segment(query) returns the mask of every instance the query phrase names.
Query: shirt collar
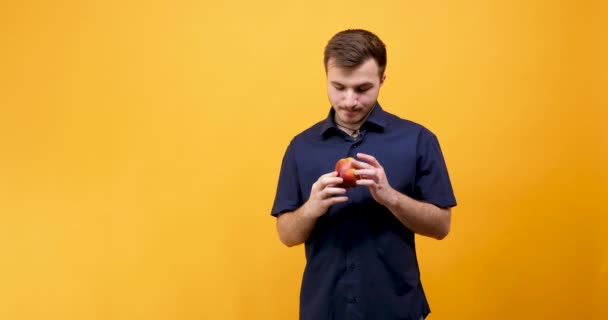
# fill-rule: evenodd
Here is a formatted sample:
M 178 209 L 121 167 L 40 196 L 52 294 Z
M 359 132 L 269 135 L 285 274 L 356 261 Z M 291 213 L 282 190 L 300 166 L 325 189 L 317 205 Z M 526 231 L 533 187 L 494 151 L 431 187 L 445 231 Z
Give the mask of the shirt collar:
M 388 120 L 388 114 L 383 110 L 378 102 L 376 102 L 371 113 L 364 124 L 364 125 L 371 124 L 381 130 L 385 128 L 387 124 Z M 334 121 L 335 111 L 333 108 L 330 108 L 328 115 L 325 120 L 322 121 L 320 128 L 320 135 L 324 136 L 330 132 L 334 130 L 339 130 Z

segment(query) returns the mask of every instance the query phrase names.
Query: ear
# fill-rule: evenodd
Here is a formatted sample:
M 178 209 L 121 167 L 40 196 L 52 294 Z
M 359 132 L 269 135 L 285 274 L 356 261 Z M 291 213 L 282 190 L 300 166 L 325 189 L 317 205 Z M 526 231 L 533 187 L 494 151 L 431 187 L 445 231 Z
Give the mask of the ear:
M 380 85 L 381 87 L 386 79 L 386 73 L 382 75 L 380 79 Z

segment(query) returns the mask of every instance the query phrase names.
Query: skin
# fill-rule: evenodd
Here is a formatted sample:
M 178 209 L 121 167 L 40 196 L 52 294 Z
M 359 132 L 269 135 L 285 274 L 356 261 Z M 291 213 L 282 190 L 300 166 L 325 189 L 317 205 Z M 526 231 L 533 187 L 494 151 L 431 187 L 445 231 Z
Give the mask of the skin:
M 449 232 L 451 221 L 451 210 L 413 199 L 395 190 L 390 184 L 382 166 L 372 155 L 358 153 L 353 165 L 358 169 L 354 172 L 362 178 L 357 181 L 358 186 L 367 187 L 375 200 L 386 207 L 408 228 L 416 233 L 438 239 L 444 239 Z M 349 135 L 366 121 L 367 116 L 377 101 L 380 89 L 386 78 L 385 74 L 380 75 L 376 61 L 370 58 L 358 67 L 346 69 L 338 67 L 332 58 L 328 61 L 327 72 L 327 79 L 328 97 L 335 112 L 335 121 L 340 124 L 354 129 L 352 130 L 340 128 Z M 312 185 L 309 199 L 297 210 L 281 214 L 277 220 L 277 228 L 280 240 L 287 246 L 294 246 L 304 243 L 310 235 L 318 218 L 326 213 L 331 206 L 349 200 L 345 195 L 346 189 L 337 187 L 342 181 L 335 171 L 321 175 L 316 182 Z
M 379 94 L 380 89 L 386 78 L 386 75 L 379 76 L 379 69 L 375 60 L 370 58 L 358 67 L 349 69 L 337 67 L 333 58 L 328 61 L 327 86 L 328 98 L 335 112 L 335 121 L 339 124 L 349 128 L 358 129 L 363 123 L 376 102 Z M 351 135 L 352 130 L 341 128 Z

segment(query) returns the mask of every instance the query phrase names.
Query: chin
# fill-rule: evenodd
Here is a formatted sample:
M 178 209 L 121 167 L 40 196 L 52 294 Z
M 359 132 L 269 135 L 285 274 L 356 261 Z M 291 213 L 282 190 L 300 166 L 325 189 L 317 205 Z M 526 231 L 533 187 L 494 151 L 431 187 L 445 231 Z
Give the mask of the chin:
M 345 123 L 358 123 L 362 118 L 361 111 L 351 112 L 342 111 L 338 113 L 338 115 L 341 121 Z
M 345 124 L 358 124 L 360 120 L 358 118 L 346 117 L 340 117 L 341 122 Z

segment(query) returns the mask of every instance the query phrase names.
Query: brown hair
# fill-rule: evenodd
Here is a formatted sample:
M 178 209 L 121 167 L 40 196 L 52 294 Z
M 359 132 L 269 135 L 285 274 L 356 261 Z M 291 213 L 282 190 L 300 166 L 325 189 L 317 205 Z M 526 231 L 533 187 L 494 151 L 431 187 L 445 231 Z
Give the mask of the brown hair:
M 326 73 L 329 59 L 333 58 L 336 65 L 341 68 L 354 68 L 359 66 L 372 57 L 377 63 L 379 67 L 379 77 L 383 75 L 387 64 L 386 49 L 384 43 L 374 34 L 368 31 L 360 29 L 348 29 L 335 34 L 329 41 L 325 48 L 324 55 L 324 62 Z

